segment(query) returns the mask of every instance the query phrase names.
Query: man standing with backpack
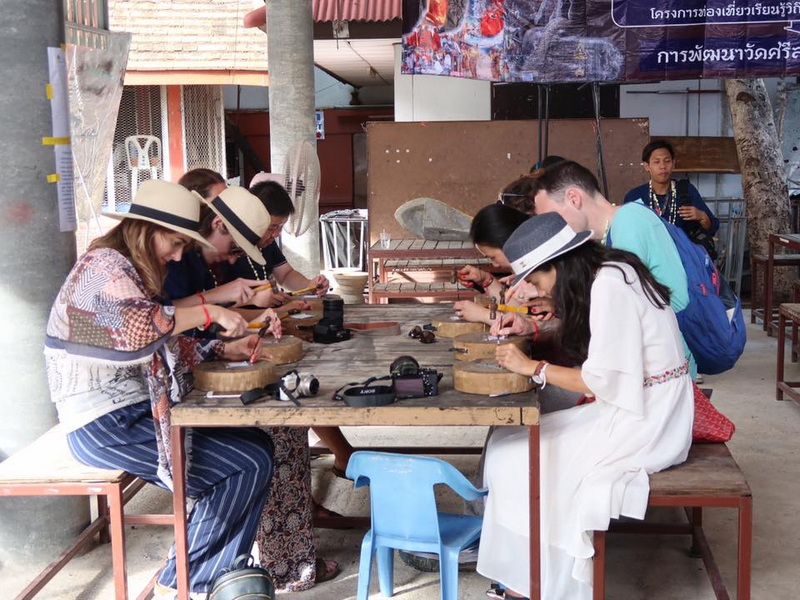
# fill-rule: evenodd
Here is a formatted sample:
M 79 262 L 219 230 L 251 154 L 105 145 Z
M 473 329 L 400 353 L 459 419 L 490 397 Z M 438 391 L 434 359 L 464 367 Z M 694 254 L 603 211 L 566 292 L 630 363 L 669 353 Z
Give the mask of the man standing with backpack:
M 674 149 L 669 142 L 662 140 L 654 140 L 646 145 L 642 152 L 642 163 L 645 170 L 650 176 L 650 181 L 629 191 L 624 198 L 625 204 L 639 200 L 668 222 L 682 229 L 693 242 L 702 246 L 715 261 L 717 257 L 714 238 L 719 226 L 719 221 L 704 202 L 698 190 L 687 179 L 675 180 L 671 178 L 675 164 Z

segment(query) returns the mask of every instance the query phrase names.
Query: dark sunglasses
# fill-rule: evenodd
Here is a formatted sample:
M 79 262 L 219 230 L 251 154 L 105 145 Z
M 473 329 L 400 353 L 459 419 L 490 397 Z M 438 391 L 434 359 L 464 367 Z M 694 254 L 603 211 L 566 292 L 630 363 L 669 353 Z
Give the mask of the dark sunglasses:
M 422 343 L 429 344 L 427 343 L 432 343 L 436 340 L 436 336 L 432 331 L 423 329 L 419 326 L 415 326 L 409 331 L 408 336 L 413 339 L 418 339 Z
M 500 193 L 498 196 L 497 204 L 501 204 L 505 205 L 508 201 L 514 198 L 523 198 L 527 197 L 527 194 L 509 193 Z

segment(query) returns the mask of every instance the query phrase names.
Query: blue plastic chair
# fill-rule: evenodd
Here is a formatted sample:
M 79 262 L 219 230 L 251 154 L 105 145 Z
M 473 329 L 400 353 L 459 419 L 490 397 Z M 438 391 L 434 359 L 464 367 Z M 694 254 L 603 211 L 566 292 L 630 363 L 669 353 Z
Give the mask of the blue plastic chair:
M 434 485 L 442 483 L 447 485 L 466 500 L 475 500 L 487 494 L 486 490 L 477 489 L 460 472 L 447 462 L 428 457 L 365 451 L 358 451 L 351 456 L 347 469 L 347 476 L 354 481 L 355 488 L 369 486 L 371 494 L 371 528 L 364 537 L 361 548 L 357 600 L 368 600 L 373 555 L 377 555 L 380 592 L 387 597 L 393 595 L 393 549 L 439 554 L 442 600 L 457 600 L 458 578 L 458 559 L 460 551 L 480 538 L 482 517 L 438 512 L 434 494 Z

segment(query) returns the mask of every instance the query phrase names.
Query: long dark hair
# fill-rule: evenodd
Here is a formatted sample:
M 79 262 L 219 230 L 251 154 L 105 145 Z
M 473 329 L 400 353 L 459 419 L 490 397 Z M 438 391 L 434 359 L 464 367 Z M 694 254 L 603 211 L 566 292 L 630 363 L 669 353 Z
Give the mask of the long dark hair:
M 601 267 L 605 266 L 620 269 L 627 284 L 634 285 L 636 281 L 629 281 L 627 273 L 618 265 L 606 263 L 623 263 L 633 268 L 648 300 L 659 309 L 669 306 L 670 292 L 667 287 L 655 280 L 650 271 L 636 255 L 626 251 L 604 247 L 595 242 L 589 242 L 538 267 L 536 271 L 548 271 L 555 267 L 557 273 L 555 285 L 552 293 L 556 308 L 556 312 L 562 321 L 559 344 L 566 357 L 576 364 L 582 364 L 587 358 L 590 336 L 589 319 L 591 300 L 591 289 L 597 272 Z
M 117 251 L 130 260 L 141 278 L 147 292 L 153 296 L 161 295 L 167 271 L 157 256 L 155 246 L 155 236 L 160 233 L 165 235 L 176 232 L 151 222 L 137 219 L 125 218 L 117 225 L 102 236 L 94 239 L 88 249 L 109 248 Z
M 513 232 L 525 221 L 529 218 L 526 214 L 502 204 L 491 204 L 481 209 L 473 218 L 470 229 L 470 238 L 474 244 L 487 246 L 501 249 Z

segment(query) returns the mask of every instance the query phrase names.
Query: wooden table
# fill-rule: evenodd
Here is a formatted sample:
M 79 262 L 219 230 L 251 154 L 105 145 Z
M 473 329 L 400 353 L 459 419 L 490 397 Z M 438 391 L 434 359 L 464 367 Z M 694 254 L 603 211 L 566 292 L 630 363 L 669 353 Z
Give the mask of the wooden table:
M 390 260 L 404 261 L 423 260 L 429 261 L 438 259 L 445 260 L 456 259 L 460 261 L 460 265 L 471 264 L 483 258 L 471 241 L 442 241 L 418 239 L 392 239 L 389 248 L 383 248 L 380 242 L 373 244 L 369 251 L 369 263 L 371 269 L 374 262 L 377 262 L 377 283 L 386 285 L 388 278 L 388 270 L 385 263 Z M 449 284 L 452 289 L 446 288 L 445 284 L 438 284 L 443 286 L 441 296 L 452 297 L 457 293 L 468 295 L 473 295 L 475 291 L 464 287 L 456 288 L 457 284 Z M 368 282 L 370 304 L 376 301 L 373 290 L 374 282 L 371 270 Z M 431 290 L 427 295 L 436 296 L 436 290 Z M 431 264 L 426 264 L 425 268 L 430 269 Z
M 312 373 L 320 379 L 320 393 L 315 397 L 300 399 L 301 406 L 275 400 L 261 401 L 244 407 L 237 399 L 208 399 L 202 392 L 193 392 L 183 402 L 172 409 L 175 535 L 179 599 L 188 600 L 188 581 L 186 520 L 185 457 L 183 442 L 185 428 L 204 427 L 295 426 L 463 426 L 467 425 L 526 426 L 530 427 L 529 448 L 531 563 L 531 598 L 540 598 L 539 540 L 540 536 L 539 491 L 539 404 L 531 393 L 494 398 L 463 393 L 452 389 L 452 340 L 440 338 L 433 344 L 423 344 L 406 336 L 411 327 L 428 322 L 443 310 L 421 305 L 367 305 L 345 309 L 345 322 L 396 321 L 401 324 L 401 334 L 387 337 L 356 336 L 351 340 L 330 345 L 310 344 L 304 358 L 294 366 L 302 372 Z M 401 354 L 412 354 L 423 367 L 433 367 L 445 374 L 439 385 L 440 395 L 430 398 L 402 400 L 388 406 L 358 408 L 348 407 L 331 399 L 333 391 L 346 383 L 363 380 L 370 376 L 388 374 L 391 361 Z
M 772 320 L 773 312 L 773 295 L 775 255 L 775 247 L 780 246 L 784 247 L 791 251 L 800 252 L 800 234 L 770 234 L 768 244 L 768 258 L 764 276 L 764 330 L 771 336 L 775 327 Z

